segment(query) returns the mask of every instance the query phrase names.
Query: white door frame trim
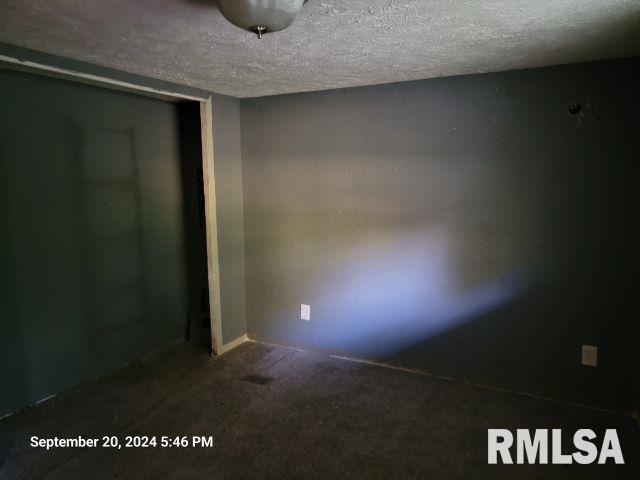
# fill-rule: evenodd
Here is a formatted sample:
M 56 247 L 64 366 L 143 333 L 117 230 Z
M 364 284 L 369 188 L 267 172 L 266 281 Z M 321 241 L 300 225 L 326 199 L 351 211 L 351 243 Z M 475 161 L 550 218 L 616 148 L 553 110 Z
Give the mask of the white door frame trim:
M 217 227 L 213 131 L 213 114 L 212 95 L 207 93 L 200 96 L 149 87 L 144 85 L 57 67 L 37 62 L 12 57 L 0 54 L 0 67 L 31 72 L 128 92 L 169 100 L 190 100 L 199 102 L 201 122 L 203 179 L 204 185 L 207 254 L 211 328 L 211 345 L 213 354 L 220 355 L 228 351 L 246 340 L 246 336 L 242 336 L 224 345 L 222 339 L 222 328 L 218 239 Z

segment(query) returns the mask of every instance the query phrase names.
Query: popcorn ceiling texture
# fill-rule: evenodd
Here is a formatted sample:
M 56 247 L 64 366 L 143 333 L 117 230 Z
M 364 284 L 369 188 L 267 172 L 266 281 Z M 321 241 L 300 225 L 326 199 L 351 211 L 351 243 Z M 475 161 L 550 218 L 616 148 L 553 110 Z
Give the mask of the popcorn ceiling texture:
M 285 31 L 265 36 L 262 40 L 229 24 L 221 15 L 214 0 L 114 0 L 106 2 L 88 2 L 84 0 L 59 0 L 55 2 L 32 0 L 0 0 L 0 41 L 82 61 L 238 97 L 248 97 L 384 83 L 444 76 L 516 69 L 640 55 L 640 0 L 369 0 L 310 0 L 293 25 Z

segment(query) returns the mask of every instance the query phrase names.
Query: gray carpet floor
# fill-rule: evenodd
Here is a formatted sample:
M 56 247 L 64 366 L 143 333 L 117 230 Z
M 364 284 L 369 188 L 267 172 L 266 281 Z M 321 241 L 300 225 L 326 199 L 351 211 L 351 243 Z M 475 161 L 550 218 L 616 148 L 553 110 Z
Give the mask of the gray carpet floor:
M 634 420 L 627 417 L 443 379 L 339 359 L 316 353 L 248 342 L 222 357 L 212 359 L 203 350 L 184 343 L 74 388 L 34 407 L 0 420 L 0 478 L 5 479 L 268 479 L 530 479 L 639 479 L 640 428 Z M 604 428 L 617 428 L 627 465 L 487 465 L 487 428 L 563 428 L 572 435 L 577 428 L 590 428 L 601 434 Z M 113 434 L 123 441 L 126 435 L 167 436 L 213 436 L 213 447 L 89 448 L 63 448 L 47 451 L 29 446 L 30 436 L 48 437 L 100 437 Z

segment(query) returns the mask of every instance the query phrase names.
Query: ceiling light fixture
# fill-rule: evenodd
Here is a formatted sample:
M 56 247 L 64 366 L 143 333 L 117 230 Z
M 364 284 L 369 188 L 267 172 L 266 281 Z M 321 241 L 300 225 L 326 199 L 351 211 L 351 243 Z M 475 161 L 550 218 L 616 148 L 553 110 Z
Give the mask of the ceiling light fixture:
M 296 16 L 303 6 L 308 0 L 217 0 L 218 7 L 223 16 L 231 23 L 241 28 L 257 34 L 258 38 L 262 38 L 262 34 L 283 30 L 292 24 Z

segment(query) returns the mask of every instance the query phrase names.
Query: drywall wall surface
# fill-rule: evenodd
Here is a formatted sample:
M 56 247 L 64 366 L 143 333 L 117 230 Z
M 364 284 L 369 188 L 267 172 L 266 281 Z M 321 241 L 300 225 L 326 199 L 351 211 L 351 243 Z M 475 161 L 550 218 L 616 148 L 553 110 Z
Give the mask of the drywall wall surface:
M 0 370 L 2 374 L 1 416 L 183 339 L 188 315 L 187 287 L 177 111 L 176 104 L 76 83 L 0 69 L 0 182 L 2 202 L 1 265 L 2 303 L 0 329 Z
M 640 81 L 638 60 L 625 60 L 311 93 L 241 100 L 248 330 L 251 338 L 300 345 L 427 370 L 433 373 L 581 403 L 628 411 L 633 403 L 638 364 L 632 353 L 638 334 L 634 271 L 638 271 L 638 181 Z M 599 364 L 596 368 L 579 365 L 582 344 L 599 346 Z M 300 304 L 311 305 L 311 321 L 300 320 Z
M 240 107 L 238 99 L 215 94 L 212 99 L 214 140 L 214 160 L 219 259 L 223 342 L 226 343 L 246 334 L 245 287 L 244 230 L 243 221 L 243 199 L 240 133 Z
M 169 82 L 45 53 L 0 42 L 0 55 L 81 73 L 87 75 L 92 75 L 177 94 L 204 98 L 213 94 L 214 128 L 214 146 L 218 214 L 219 252 L 223 341 L 228 342 L 246 333 L 246 323 L 244 309 L 244 241 L 242 203 L 239 103 L 237 99 Z

